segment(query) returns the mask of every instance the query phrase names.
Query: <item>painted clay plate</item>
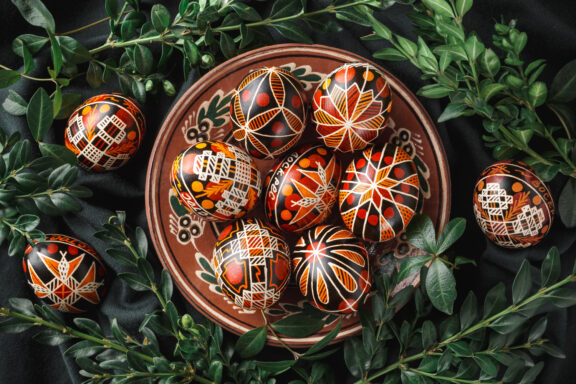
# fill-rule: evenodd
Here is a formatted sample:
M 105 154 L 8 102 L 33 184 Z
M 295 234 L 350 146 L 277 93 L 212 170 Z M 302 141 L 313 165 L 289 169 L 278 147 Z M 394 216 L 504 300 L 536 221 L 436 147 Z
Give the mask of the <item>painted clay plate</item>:
M 225 225 L 204 222 L 190 214 L 178 202 L 170 187 L 170 172 L 173 160 L 179 152 L 194 143 L 208 139 L 232 142 L 229 107 L 232 91 L 249 71 L 265 66 L 280 66 L 288 69 L 302 81 L 309 102 L 314 90 L 324 76 L 346 62 L 370 62 L 363 57 L 331 47 L 314 45 L 283 44 L 255 50 L 236 57 L 215 68 L 200 79 L 180 98 L 166 119 L 157 137 L 149 164 L 146 185 L 146 208 L 151 237 L 161 262 L 170 273 L 181 292 L 202 314 L 231 332 L 242 334 L 263 324 L 263 318 L 259 311 L 245 310 L 234 305 L 220 290 L 213 273 L 211 261 L 213 249 L 218 233 Z M 416 98 L 402 83 L 386 70 L 377 66 L 386 75 L 392 90 L 393 103 L 390 122 L 381 140 L 395 143 L 407 151 L 415 160 L 421 183 L 421 210 L 431 217 L 437 228 L 442 228 L 449 218 L 450 184 L 447 160 L 437 132 L 430 118 Z M 306 338 L 282 338 L 291 347 L 307 347 L 317 342 L 337 324 L 338 316 L 321 313 L 304 300 L 296 286 L 289 286 L 286 293 L 276 305 L 266 310 L 271 322 L 299 312 L 324 318 L 326 326 L 315 334 Z M 404 258 L 417 254 L 402 235 L 391 242 L 366 244 L 374 267 L 384 272 L 390 271 Z M 357 313 L 344 316 L 342 328 L 335 341 L 339 341 L 362 330 Z M 256 160 L 264 178 L 274 164 L 274 160 Z M 302 143 L 316 143 L 314 128 L 309 126 L 303 136 Z M 265 219 L 262 200 L 248 215 Z M 342 224 L 336 206 L 328 222 Z M 340 155 L 344 168 L 352 155 Z M 269 334 L 268 344 L 278 345 L 278 341 Z M 286 236 L 292 246 L 298 237 Z

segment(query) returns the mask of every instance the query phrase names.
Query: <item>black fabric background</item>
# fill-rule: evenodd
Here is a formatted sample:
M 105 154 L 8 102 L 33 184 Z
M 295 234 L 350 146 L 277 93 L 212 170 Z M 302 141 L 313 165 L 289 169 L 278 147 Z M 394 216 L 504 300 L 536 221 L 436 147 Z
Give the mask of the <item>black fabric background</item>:
M 457 252 L 478 262 L 478 267 L 466 268 L 457 274 L 459 297 L 472 289 L 481 298 L 489 288 L 501 280 L 510 286 L 515 272 L 525 257 L 537 266 L 553 244 L 561 251 L 565 273 L 575 260 L 575 231 L 566 229 L 557 219 L 550 235 L 538 246 L 522 251 L 512 251 L 498 248 L 485 239 L 476 225 L 472 213 L 471 196 L 476 177 L 492 160 L 481 139 L 481 123 L 474 119 L 459 119 L 437 125 L 449 160 L 452 183 L 452 217 L 465 217 L 468 221 L 467 231 L 456 247 Z M 128 211 L 129 225 L 146 227 L 144 196 L 147 161 L 157 133 L 173 102 L 178 99 L 162 96 L 150 97 L 145 107 L 148 128 L 147 137 L 137 156 L 127 166 L 115 172 L 99 174 L 81 172 L 81 182 L 94 190 L 94 197 L 85 201 L 82 212 L 62 218 L 42 220 L 42 228 L 45 232 L 69 234 L 91 243 L 106 260 L 115 273 L 121 268 L 105 255 L 106 245 L 94 238 L 93 234 L 114 211 L 120 209 Z M 527 32 L 529 37 L 525 55 L 526 60 L 545 58 L 549 64 L 542 77 L 549 83 L 556 72 L 567 62 L 576 58 L 576 2 L 561 0 L 477 0 L 464 22 L 470 30 L 476 30 L 485 43 L 490 43 L 494 21 L 516 18 L 520 29 Z M 0 334 L 0 384 L 17 383 L 78 383 L 82 381 L 74 361 L 63 356 L 63 352 L 69 345 L 50 347 L 40 345 L 31 339 L 32 331 L 17 335 Z M 572 341 L 576 336 L 576 309 L 560 310 L 551 308 L 549 323 L 549 337 L 566 352 L 566 360 L 549 359 L 538 383 L 544 384 L 576 382 L 576 346 Z M 136 329 L 144 314 L 158 308 L 155 300 L 151 295 L 134 292 L 116 280 L 111 284 L 109 293 L 97 313 L 90 315 L 106 329 L 110 319 L 116 317 L 120 323 L 132 330 Z M 45 2 L 55 17 L 58 32 L 67 31 L 105 17 L 103 2 L 80 0 L 50 0 Z M 11 40 L 21 33 L 43 34 L 42 30 L 29 26 L 11 3 L 3 0 L 0 4 L 0 63 L 16 69 L 21 65 L 20 59 L 11 50 Z M 33 297 L 25 281 L 19 258 L 9 258 L 5 246 L 0 249 L 0 304 L 5 305 L 10 297 Z M 367 33 L 367 29 L 343 23 L 344 31 L 336 35 L 314 35 L 314 42 L 340 47 L 370 58 L 372 52 L 383 47 L 380 42 L 363 42 L 359 38 Z M 411 65 L 397 62 L 380 62 L 415 92 L 424 83 Z M 378 16 L 393 30 L 412 37 L 410 24 L 405 15 L 407 8 L 396 6 Z M 104 41 L 108 33 L 106 23 L 73 36 L 89 47 L 94 47 Z M 0 126 L 8 132 L 19 131 L 28 136 L 25 119 L 12 116 L 0 108 Z M 67 89 L 80 93 L 86 98 L 105 91 L 120 91 L 115 79 L 99 90 L 93 90 L 81 79 Z M 435 121 L 445 106 L 445 101 L 420 99 Z M 187 82 L 177 70 L 172 77 L 180 93 L 184 92 L 200 75 L 191 73 Z M 343 366 L 342 357 L 338 356 L 332 360 L 338 382 L 352 382 Z M 39 84 L 22 81 L 13 87 L 28 100 Z M 51 132 L 53 142 L 62 143 L 65 120 L 56 121 Z M 196 313 L 176 292 L 175 302 L 180 310 Z M 49 52 L 43 51 L 37 58 L 37 68 L 44 68 L 49 62 Z M 550 186 L 556 199 L 565 180 L 557 178 Z M 162 2 L 175 11 L 178 1 L 171 0 Z M 263 11 L 273 2 L 253 3 Z M 323 6 L 324 1 L 310 1 L 312 8 Z M 143 1 L 143 9 L 148 12 L 153 1 Z M 8 92 L 0 89 L 0 100 L 4 100 Z M 539 274 L 534 268 L 534 282 L 539 284 Z M 160 268 L 159 260 L 153 255 L 149 258 Z M 226 337 L 234 340 L 235 336 L 226 333 Z M 270 353 L 279 354 L 277 350 L 271 348 Z

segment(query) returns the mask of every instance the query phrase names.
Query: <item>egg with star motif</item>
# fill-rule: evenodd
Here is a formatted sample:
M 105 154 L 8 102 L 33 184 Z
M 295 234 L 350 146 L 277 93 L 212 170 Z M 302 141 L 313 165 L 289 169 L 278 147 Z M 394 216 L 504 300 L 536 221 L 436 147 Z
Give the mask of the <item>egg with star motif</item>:
M 116 170 L 124 165 L 133 157 L 143 141 L 145 130 L 145 119 L 142 110 L 133 99 L 116 93 L 97 95 L 85 101 L 71 114 L 65 133 L 65 146 L 74 153 L 78 160 L 78 165 L 85 169 L 99 172 Z
M 554 203 L 551 193 L 546 185 L 534 172 L 528 165 L 517 161 L 506 160 L 494 163 L 485 169 L 481 174 L 476 184 L 473 194 L 473 204 L 475 218 L 482 231 L 489 240 L 500 246 L 508 248 L 525 248 L 539 243 L 550 230 L 554 215 Z
M 316 132 L 325 145 L 340 152 L 351 152 L 361 150 L 378 138 L 385 129 L 389 120 L 392 103 L 392 99 L 390 87 L 384 75 L 375 67 L 367 63 L 347 63 L 331 72 L 318 86 L 314 93 L 312 105 L 312 120 L 316 127 Z
M 322 223 L 329 215 L 333 206 L 337 199 L 341 172 L 340 162 L 333 152 L 323 145 L 313 146 L 306 145 L 293 152 L 271 170 L 265 181 L 265 213 L 271 223 L 275 224 L 278 228 L 290 232 L 301 232 L 315 225 Z
M 260 172 L 255 163 L 245 151 L 234 145 L 225 142 L 208 140 L 194 144 L 179 153 L 173 163 L 170 179 L 171 185 L 178 199 L 190 212 L 207 221 L 225 221 L 242 217 L 254 207 L 260 195 L 262 185 Z
M 418 206 L 419 194 L 419 180 L 415 165 L 408 153 L 398 146 L 388 143 L 383 145 L 374 145 L 357 154 L 349 164 L 343 175 L 339 198 L 340 214 L 346 226 L 359 237 L 365 240 L 380 242 L 391 240 L 398 236 L 406 227 L 412 219 Z
M 312 305 L 323 311 L 343 314 L 357 311 L 360 304 L 364 302 L 371 287 L 370 266 L 368 254 L 362 241 L 346 228 L 333 225 L 322 225 L 313 228 L 304 233 L 298 240 L 294 248 L 292 259 L 294 282 L 299 288 L 303 296 L 310 300 Z
M 79 240 L 65 235 L 53 234 L 46 234 L 46 240 L 27 247 L 23 261 L 23 267 L 28 283 L 33 290 L 35 295 L 50 307 L 63 312 L 79 313 L 88 311 L 100 303 L 106 290 L 106 270 L 103 262 L 100 257 L 91 246 Z
M 296 76 L 286 69 L 275 67 L 267 67 L 255 70 L 247 75 L 234 90 L 230 106 L 230 113 L 233 129 L 233 138 L 244 147 L 251 156 L 260 159 L 270 159 L 278 157 L 285 153 L 299 141 L 306 125 L 307 115 L 306 101 L 302 85 Z
M 289 281 L 291 272 L 289 247 L 283 236 L 274 229 L 255 218 L 239 219 L 223 229 L 218 237 L 213 254 L 213 264 L 216 277 L 223 292 L 234 304 L 247 309 L 262 309 L 270 307 L 278 301 L 286 289 Z

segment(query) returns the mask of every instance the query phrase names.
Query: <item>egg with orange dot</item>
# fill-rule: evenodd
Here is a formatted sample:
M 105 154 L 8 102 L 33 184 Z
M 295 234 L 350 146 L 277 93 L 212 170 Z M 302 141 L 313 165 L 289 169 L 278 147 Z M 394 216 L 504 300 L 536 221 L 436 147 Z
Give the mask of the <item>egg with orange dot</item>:
M 362 239 L 378 242 L 382 242 L 392 240 L 401 234 L 412 219 L 417 209 L 420 194 L 419 189 L 420 185 L 416 167 L 409 154 L 400 147 L 389 143 L 382 145 L 374 145 L 355 155 L 343 174 L 339 196 L 340 213 L 344 223 L 352 232 Z
M 173 162 L 170 177 L 171 186 L 180 202 L 191 212 L 208 221 L 225 221 L 242 217 L 254 207 L 260 195 L 262 182 L 260 172 L 255 163 L 245 151 L 232 144 L 220 141 L 203 141 L 195 144 L 185 149 L 177 155 Z
M 313 95 L 312 110 L 312 120 L 316 127 L 317 134 L 326 146 L 342 152 L 351 152 L 363 149 L 378 138 L 385 129 L 389 120 L 392 103 L 392 94 L 386 78 L 377 68 L 367 63 L 347 63 L 331 72 L 318 86 Z
M 306 101 L 302 85 L 296 76 L 286 69 L 275 67 L 266 67 L 250 72 L 240 83 L 233 92 L 230 107 L 230 113 L 233 129 L 233 138 L 245 148 L 251 156 L 261 159 L 272 159 L 280 156 L 293 147 L 299 140 L 305 128 L 307 116 Z
M 547 186 L 534 172 L 529 166 L 521 162 L 506 160 L 494 163 L 485 169 L 481 174 L 476 184 L 473 194 L 473 204 L 475 218 L 482 231 L 489 240 L 500 246 L 508 248 L 525 248 L 539 243 L 550 230 L 554 215 L 554 204 L 552 196 Z
M 85 169 L 101 172 L 114 170 L 121 167 L 132 158 L 142 143 L 145 132 L 145 118 L 141 109 L 133 99 L 117 94 L 101 94 L 88 99 L 78 107 L 70 116 L 65 133 L 65 146 L 77 156 L 79 166 Z
M 333 152 L 323 145 L 313 146 L 306 145 L 299 148 L 274 167 L 267 176 L 265 183 L 265 213 L 271 223 L 275 224 L 278 228 L 290 232 L 301 232 L 315 225 L 319 225 L 329 216 L 333 206 L 338 197 L 338 190 L 341 174 L 340 162 Z
M 369 258 L 363 242 L 347 229 L 343 227 L 331 225 L 321 225 L 308 230 L 298 240 L 294 248 L 292 256 L 293 279 L 303 296 L 309 300 L 312 305 L 325 312 L 348 313 L 357 311 L 360 304 L 364 302 L 371 287 L 371 282 Z

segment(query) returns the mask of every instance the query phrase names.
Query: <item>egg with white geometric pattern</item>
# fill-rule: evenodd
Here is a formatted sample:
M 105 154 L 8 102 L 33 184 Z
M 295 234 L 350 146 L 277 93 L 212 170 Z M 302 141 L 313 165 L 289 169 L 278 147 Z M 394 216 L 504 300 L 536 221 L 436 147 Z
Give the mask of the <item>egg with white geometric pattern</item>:
M 550 230 L 554 215 L 554 203 L 551 193 L 546 185 L 534 172 L 529 166 L 521 162 L 507 160 L 497 162 L 486 168 L 481 174 L 474 190 L 473 197 L 474 214 L 477 222 L 485 236 L 497 245 L 508 248 L 525 248 L 536 244 L 542 240 Z
M 48 305 L 53 308 L 63 312 L 79 313 L 87 311 L 100 303 L 106 290 L 105 280 L 106 270 L 101 258 L 91 246 L 77 239 L 68 236 L 55 234 L 46 234 L 46 240 L 27 247 L 23 261 L 23 267 L 28 283 L 32 288 L 35 295 Z

